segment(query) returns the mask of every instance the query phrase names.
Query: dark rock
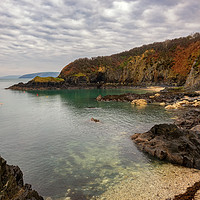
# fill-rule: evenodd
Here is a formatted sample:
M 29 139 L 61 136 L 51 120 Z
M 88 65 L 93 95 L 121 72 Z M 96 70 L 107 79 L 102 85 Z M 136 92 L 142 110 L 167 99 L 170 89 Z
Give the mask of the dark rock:
M 141 134 L 139 133 L 132 136 L 132 140 L 137 144 L 140 149 L 162 160 L 166 160 L 170 162 L 188 167 L 192 167 L 195 168 L 200 169 L 200 138 L 195 132 L 178 128 L 175 124 L 161 124 L 160 125 L 156 125 L 150 129 L 150 131 Z
M 196 182 L 192 187 L 188 187 L 186 192 L 182 194 L 176 195 L 173 200 L 193 200 L 197 191 L 200 190 L 200 181 L 198 182 Z
M 200 124 L 200 109 L 191 109 L 187 110 L 183 111 L 185 112 L 180 112 L 178 115 L 177 119 L 176 119 L 175 123 L 178 127 L 186 129 L 191 129 L 196 126 Z
M 98 122 L 99 122 L 101 121 L 97 119 L 91 118 L 91 121 Z
M 6 162 L 1 156 L 0 158 L 0 200 L 44 200 L 36 191 L 31 189 L 31 185 L 27 184 L 24 185 L 23 180 L 23 174 L 19 167 L 6 164 Z

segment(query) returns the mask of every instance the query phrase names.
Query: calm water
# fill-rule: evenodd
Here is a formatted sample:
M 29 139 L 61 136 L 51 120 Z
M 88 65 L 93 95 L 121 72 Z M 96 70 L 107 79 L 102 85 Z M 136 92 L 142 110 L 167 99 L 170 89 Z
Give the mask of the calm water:
M 91 196 L 99 195 L 109 187 L 119 182 L 123 179 L 128 176 L 130 172 L 140 170 L 157 165 L 157 161 L 153 160 L 149 157 L 138 150 L 130 139 L 131 135 L 137 132 L 143 132 L 148 130 L 155 124 L 170 121 L 170 115 L 164 111 L 163 107 L 151 105 L 141 109 L 134 107 L 129 103 L 111 102 L 98 102 L 94 99 L 100 94 L 104 95 L 109 94 L 119 94 L 127 92 L 143 92 L 145 91 L 123 90 L 118 89 L 112 90 L 76 90 L 54 91 L 28 92 L 5 90 L 3 89 L 20 80 L 0 80 L 0 103 L 4 103 L 0 107 L 0 154 L 7 160 L 9 164 L 19 165 L 24 174 L 25 182 L 30 183 L 41 195 L 55 199 L 67 196 L 66 192 L 70 190 L 74 192 L 72 199 L 90 199 Z M 100 120 L 100 123 L 95 123 L 89 120 L 93 117 Z

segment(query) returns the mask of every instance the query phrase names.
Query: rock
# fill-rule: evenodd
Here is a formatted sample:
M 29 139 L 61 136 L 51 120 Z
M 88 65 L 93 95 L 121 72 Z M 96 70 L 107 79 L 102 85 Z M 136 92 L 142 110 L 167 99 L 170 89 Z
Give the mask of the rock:
M 200 133 L 200 125 L 197 125 L 192 128 L 190 130 L 197 132 L 199 135 Z
M 161 94 L 157 93 L 156 92 L 155 97 L 159 97 L 160 95 Z
M 184 112 L 179 113 L 175 121 L 175 124 L 179 127 L 185 129 L 190 129 L 200 124 L 200 109 L 192 108 L 194 109 L 185 109 Z
M 101 121 L 97 119 L 91 118 L 91 121 L 98 122 L 99 122 Z
M 156 97 L 154 96 L 149 96 L 149 98 L 153 99 L 154 98 Z
M 156 125 L 150 129 L 150 131 L 141 134 L 139 133 L 132 136 L 132 140 L 137 144 L 140 149 L 162 160 L 166 160 L 170 162 L 188 167 L 192 167 L 195 168 L 200 169 L 200 140 L 197 134 L 192 131 L 180 129 L 176 125 L 172 124 L 159 124 L 161 125 Z
M 137 106 L 143 106 L 147 105 L 147 101 L 144 99 L 137 99 L 135 100 L 134 100 L 130 103 Z
M 164 108 L 167 110 L 174 109 L 178 109 L 178 107 L 174 104 L 172 105 L 168 105 Z
M 23 174 L 19 167 L 17 166 L 8 165 L 5 160 L 1 157 L 0 158 L 0 199 L 3 200 L 13 199 L 14 200 L 26 200 L 24 199 L 31 200 L 44 200 L 36 191 L 31 189 L 31 185 L 27 184 L 24 185 L 23 180 Z
M 165 102 L 162 102 L 158 105 L 163 106 L 167 105 L 166 104 Z
M 196 200 L 200 198 L 197 198 L 197 195 L 200 196 L 198 195 L 200 194 L 196 194 L 200 191 L 200 181 L 198 182 L 197 182 L 191 187 L 187 188 L 187 191 L 185 193 L 181 194 L 175 196 L 173 200 L 189 200 L 196 199 Z
M 102 95 L 99 95 L 96 99 L 97 101 L 101 101 L 102 97 Z
M 200 57 L 198 57 L 194 62 L 189 74 L 187 77 L 186 82 L 184 87 L 187 89 L 197 90 L 200 89 Z

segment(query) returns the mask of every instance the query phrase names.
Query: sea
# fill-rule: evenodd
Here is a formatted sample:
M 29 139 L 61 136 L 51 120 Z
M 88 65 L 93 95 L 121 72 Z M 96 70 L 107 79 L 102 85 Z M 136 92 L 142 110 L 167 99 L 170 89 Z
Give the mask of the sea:
M 136 93 L 144 93 L 148 91 L 137 89 L 87 89 L 44 91 L 20 91 L 6 90 L 5 88 L 19 82 L 27 82 L 29 79 L 17 79 L 13 80 L 0 80 L 0 155 L 11 165 L 18 165 L 23 172 L 25 182 L 31 184 L 33 189 L 37 190 L 40 195 L 53 200 L 70 198 L 72 199 L 94 199 L 129 176 L 133 172 L 142 171 L 147 169 L 156 167 L 160 162 L 139 150 L 130 137 L 136 133 L 142 133 L 149 130 L 153 125 L 161 123 L 168 123 L 172 121 L 171 114 L 164 109 L 164 107 L 157 105 L 148 105 L 145 107 L 136 107 L 127 102 L 97 102 L 96 97 L 101 94 L 102 96 L 110 94 L 121 94 L 129 92 Z M 99 119 L 98 124 L 91 120 L 91 118 Z

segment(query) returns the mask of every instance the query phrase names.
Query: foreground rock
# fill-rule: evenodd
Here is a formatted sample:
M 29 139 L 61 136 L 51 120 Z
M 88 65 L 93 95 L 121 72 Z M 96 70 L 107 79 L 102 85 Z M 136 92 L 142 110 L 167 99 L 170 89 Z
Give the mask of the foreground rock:
M 140 134 L 136 134 L 132 136 L 132 140 L 137 144 L 140 149 L 162 160 L 166 160 L 172 163 L 182 165 L 188 167 L 192 167 L 200 170 L 200 140 L 199 135 L 192 131 L 178 128 L 175 124 L 161 124 L 153 126 L 148 132 Z
M 194 108 L 196 109 L 189 109 L 181 110 L 177 115 L 177 119 L 175 120 L 175 124 L 179 127 L 183 129 L 188 129 L 188 130 L 190 129 L 200 134 L 200 128 L 199 130 L 200 122 L 200 109 L 198 108 Z M 181 112 L 182 111 L 184 112 Z
M 44 200 L 36 191 L 31 189 L 31 185 L 27 184 L 24 185 L 22 172 L 18 166 L 16 166 L 8 165 L 5 160 L 1 157 L 0 158 L 0 199 L 3 200 Z

